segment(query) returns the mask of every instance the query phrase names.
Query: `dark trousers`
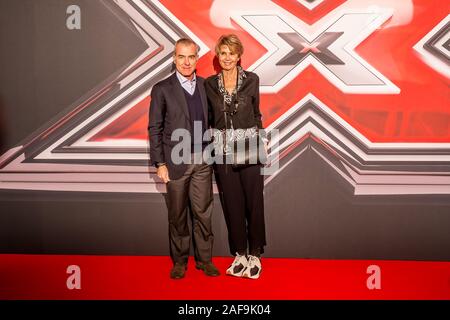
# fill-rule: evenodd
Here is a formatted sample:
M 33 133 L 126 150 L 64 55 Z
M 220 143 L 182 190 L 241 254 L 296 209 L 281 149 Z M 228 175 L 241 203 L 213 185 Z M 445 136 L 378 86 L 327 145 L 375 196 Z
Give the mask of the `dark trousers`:
M 212 178 L 212 166 L 204 164 L 189 164 L 187 169 L 183 176 L 176 180 L 169 181 L 167 184 L 167 200 L 169 223 L 169 232 L 170 252 L 173 263 L 187 264 L 190 251 L 190 247 L 191 233 L 189 229 L 189 207 L 191 208 L 192 216 L 192 232 L 193 236 L 195 260 L 198 262 L 210 262 L 212 258 L 213 238 L 211 218 L 213 209 Z
M 237 252 L 242 253 L 246 252 L 248 247 L 250 254 L 253 254 L 258 248 L 260 253 L 263 253 L 266 244 L 265 231 L 263 190 L 264 186 L 263 177 L 260 173 L 261 167 L 257 165 L 251 166 L 241 169 L 235 170 L 228 164 L 216 164 L 216 177 L 221 194 L 223 210 L 228 230 L 229 247 L 232 255 Z

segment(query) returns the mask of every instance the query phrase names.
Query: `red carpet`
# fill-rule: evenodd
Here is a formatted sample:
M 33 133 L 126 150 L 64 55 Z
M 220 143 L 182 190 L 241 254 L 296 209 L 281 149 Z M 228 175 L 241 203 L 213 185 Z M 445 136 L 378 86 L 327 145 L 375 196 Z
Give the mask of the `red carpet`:
M 142 256 L 86 256 L 64 255 L 20 255 L 2 254 L 0 258 L 0 299 L 144 299 L 217 300 L 257 300 L 344 299 L 440 299 L 450 300 L 450 262 L 423 262 L 405 261 L 282 259 L 263 258 L 263 272 L 259 280 L 241 279 L 223 275 L 215 278 L 207 277 L 200 271 L 195 269 L 192 257 L 185 278 L 180 280 L 170 280 L 169 275 L 171 264 L 169 257 Z M 81 289 L 67 290 L 66 281 L 69 276 L 66 272 L 68 265 L 78 265 L 81 269 Z M 381 271 L 381 289 L 368 289 L 366 283 L 369 275 L 366 268 L 371 265 L 378 265 Z M 214 261 L 222 273 L 233 259 L 218 257 Z

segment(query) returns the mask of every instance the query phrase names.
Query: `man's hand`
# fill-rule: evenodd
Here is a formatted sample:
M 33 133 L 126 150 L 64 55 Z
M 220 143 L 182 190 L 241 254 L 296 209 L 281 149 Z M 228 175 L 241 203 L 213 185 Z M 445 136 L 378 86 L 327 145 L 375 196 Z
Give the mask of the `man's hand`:
M 169 176 L 168 170 L 166 165 L 162 165 L 157 168 L 157 176 L 165 183 L 166 183 L 170 181 Z

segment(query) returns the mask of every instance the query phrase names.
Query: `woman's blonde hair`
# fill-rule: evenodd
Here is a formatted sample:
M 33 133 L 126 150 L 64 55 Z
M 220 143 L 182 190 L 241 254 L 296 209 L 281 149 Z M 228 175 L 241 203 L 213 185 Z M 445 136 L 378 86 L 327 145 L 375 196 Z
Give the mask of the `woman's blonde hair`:
M 240 40 L 235 34 L 229 34 L 227 35 L 222 35 L 219 39 L 216 44 L 215 49 L 216 56 L 218 56 L 220 52 L 220 47 L 224 45 L 228 46 L 228 47 L 233 54 L 236 53 L 240 58 L 244 52 L 244 48 L 241 41 Z

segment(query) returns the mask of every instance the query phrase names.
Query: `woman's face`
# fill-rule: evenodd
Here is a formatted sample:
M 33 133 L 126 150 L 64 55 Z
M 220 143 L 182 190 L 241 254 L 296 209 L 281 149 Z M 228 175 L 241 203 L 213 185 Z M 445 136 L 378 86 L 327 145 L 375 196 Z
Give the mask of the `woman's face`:
M 237 64 L 240 58 L 238 54 L 236 53 L 232 53 L 230 49 L 227 45 L 221 45 L 219 49 L 219 53 L 218 58 L 220 65 L 223 69 L 227 71 L 231 70 L 236 67 Z

